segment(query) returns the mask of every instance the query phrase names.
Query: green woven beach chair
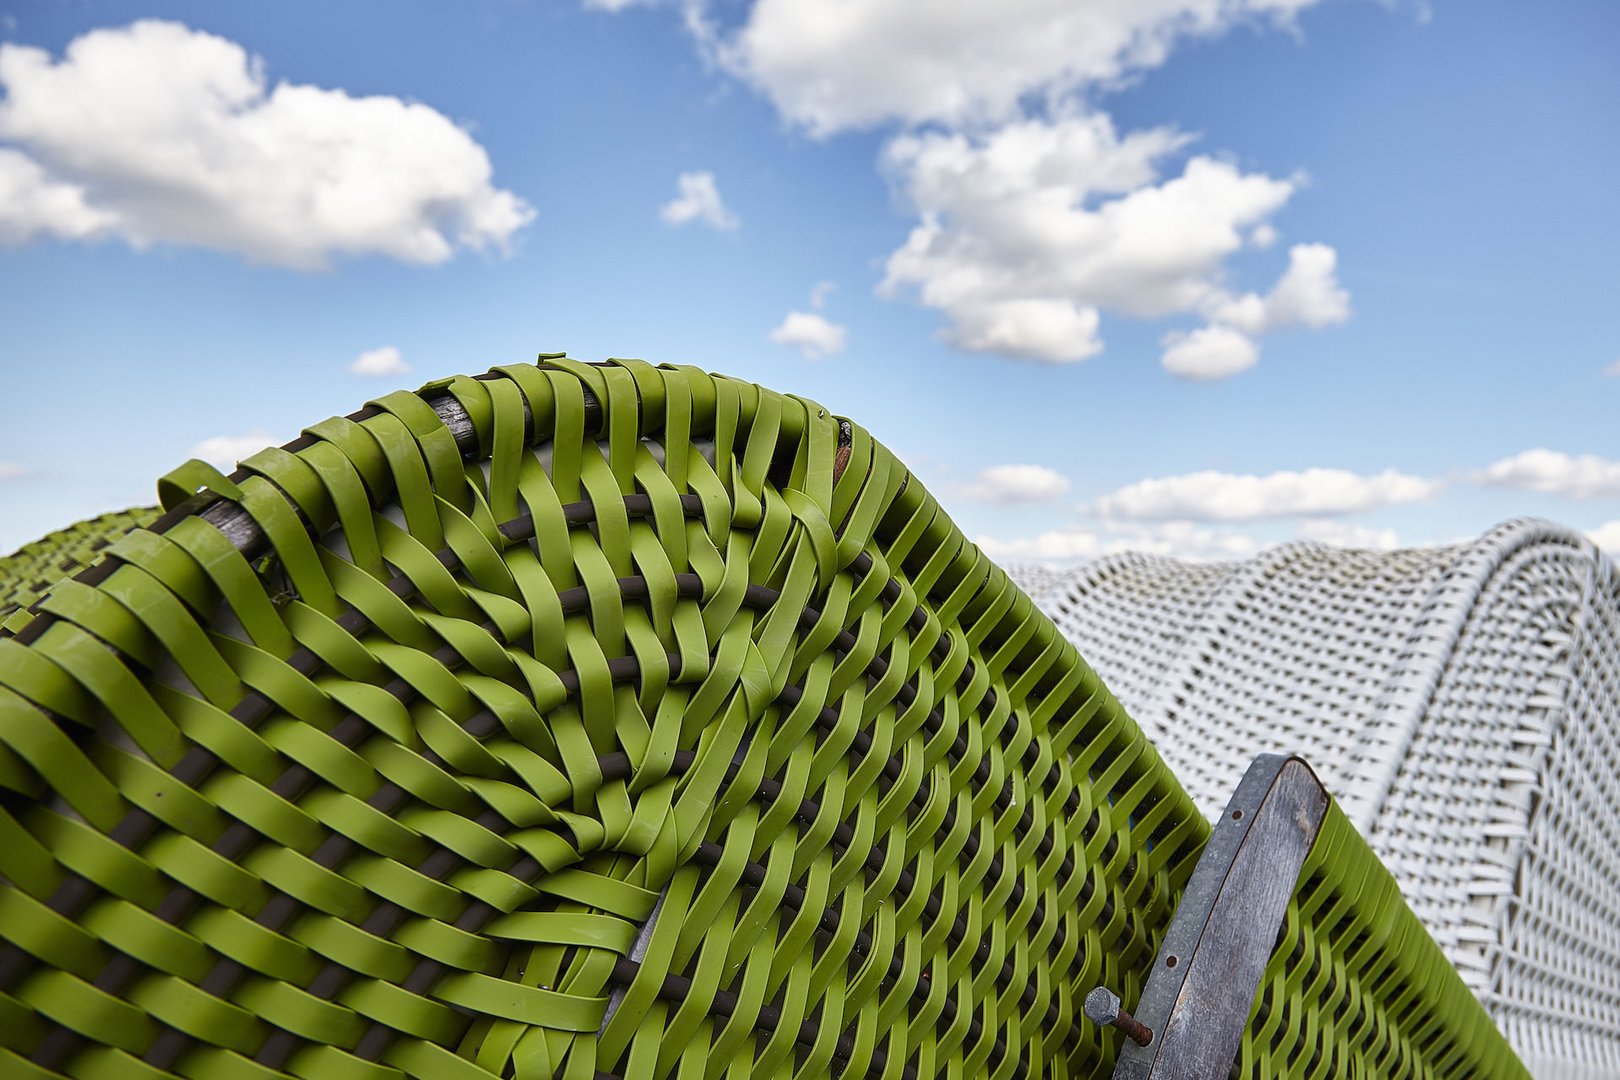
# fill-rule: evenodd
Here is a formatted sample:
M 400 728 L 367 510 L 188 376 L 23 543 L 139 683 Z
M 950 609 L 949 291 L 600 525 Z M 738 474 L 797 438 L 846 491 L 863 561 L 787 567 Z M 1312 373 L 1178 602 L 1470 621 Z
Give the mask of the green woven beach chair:
M 649 1077 L 1091 1077 L 1111 1074 L 1126 1036 L 1083 1017 L 1080 1002 L 1101 986 L 1133 1007 L 1185 932 L 1211 950 L 1256 928 L 1172 921 L 1189 883 L 1209 878 L 1261 828 L 1229 816 L 1212 828 L 1072 647 L 868 433 L 812 403 L 692 369 L 548 358 L 389 396 L 246 460 L 231 478 L 193 461 L 162 482 L 163 517 L 113 538 L 93 566 L 8 617 L 0 640 L 0 1077 L 362 1080 Z M 1236 997 L 1237 1070 L 1245 1076 L 1521 1076 L 1516 1060 L 1337 808 L 1324 802 L 1264 936 L 1258 991 Z
M 160 515 L 156 507 L 141 507 L 100 515 L 57 531 L 0 558 L 0 628 L 0 633 L 16 633 L 31 617 L 27 611 L 57 581 L 72 576 L 94 564 L 113 540 L 135 529 L 148 525 Z

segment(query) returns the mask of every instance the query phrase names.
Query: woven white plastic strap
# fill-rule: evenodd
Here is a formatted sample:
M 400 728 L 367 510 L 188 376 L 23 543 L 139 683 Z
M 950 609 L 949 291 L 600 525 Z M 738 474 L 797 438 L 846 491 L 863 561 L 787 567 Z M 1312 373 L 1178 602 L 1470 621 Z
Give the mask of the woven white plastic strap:
M 1242 563 L 1196 564 L 1134 554 L 1107 557 L 1064 574 L 1011 572 L 1071 636 L 1208 815 L 1216 815 L 1255 753 L 1302 752 L 1400 883 L 1410 903 L 1532 1070 L 1542 1077 L 1620 1077 L 1620 573 L 1586 538 L 1569 529 L 1537 520 L 1505 523 L 1471 544 L 1373 553 L 1291 543 Z

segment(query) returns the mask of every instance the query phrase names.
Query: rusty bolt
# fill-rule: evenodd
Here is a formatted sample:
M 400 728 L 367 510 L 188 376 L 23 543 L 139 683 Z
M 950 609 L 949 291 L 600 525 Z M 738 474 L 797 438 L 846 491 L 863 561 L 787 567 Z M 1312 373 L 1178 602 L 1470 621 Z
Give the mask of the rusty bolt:
M 1105 987 L 1096 987 L 1087 994 L 1083 1008 L 1085 1015 L 1094 1023 L 1116 1027 L 1139 1046 L 1147 1047 L 1153 1040 L 1153 1031 L 1121 1008 L 1120 998 Z

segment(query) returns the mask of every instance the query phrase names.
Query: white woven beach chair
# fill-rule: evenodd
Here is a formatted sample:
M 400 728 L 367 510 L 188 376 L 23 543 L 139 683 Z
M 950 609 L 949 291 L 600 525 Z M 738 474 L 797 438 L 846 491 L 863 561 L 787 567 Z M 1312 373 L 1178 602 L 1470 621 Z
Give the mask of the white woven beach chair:
M 1372 553 L 1299 542 L 1274 548 L 1247 562 L 1198 565 L 1134 553 L 1103 558 L 1052 581 L 1049 573 L 1022 578 L 1133 715 L 1207 814 L 1216 815 L 1247 763 L 1260 751 L 1294 751 L 1306 756 L 1396 878 L 1411 904 L 1524 1060 L 1539 1077 L 1620 1077 L 1620 573 L 1584 536 L 1550 523 L 1523 519 L 1499 526 L 1471 544 Z

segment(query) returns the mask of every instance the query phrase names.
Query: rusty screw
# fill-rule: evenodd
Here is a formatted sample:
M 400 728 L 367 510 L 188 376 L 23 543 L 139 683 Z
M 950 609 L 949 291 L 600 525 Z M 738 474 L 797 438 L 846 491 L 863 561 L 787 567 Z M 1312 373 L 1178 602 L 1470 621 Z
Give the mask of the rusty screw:
M 1152 1030 L 1121 1008 L 1120 998 L 1105 987 L 1096 987 L 1089 992 L 1084 1002 L 1083 1012 L 1094 1023 L 1116 1027 L 1139 1046 L 1146 1047 L 1154 1040 Z

